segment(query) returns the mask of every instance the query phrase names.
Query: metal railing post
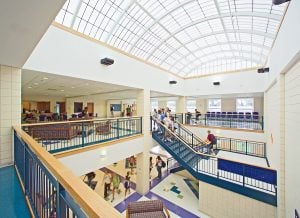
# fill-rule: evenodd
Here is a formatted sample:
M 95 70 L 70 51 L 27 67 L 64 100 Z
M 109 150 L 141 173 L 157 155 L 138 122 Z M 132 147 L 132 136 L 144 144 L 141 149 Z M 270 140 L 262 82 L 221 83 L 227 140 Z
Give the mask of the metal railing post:
M 117 119 L 117 138 L 118 140 L 120 136 L 119 131 L 119 119 Z
M 262 116 L 261 115 L 262 119 L 262 130 L 264 130 L 264 117 Z
M 248 141 L 246 139 L 246 156 L 248 153 Z
M 141 130 L 140 132 L 142 135 L 143 131 L 143 117 L 140 117 L 140 128 Z
M 263 154 L 264 158 L 266 158 L 267 154 L 266 156 L 266 143 L 262 143 L 264 144 L 264 156 Z
M 206 113 L 204 117 L 205 125 L 206 127 L 207 119 L 207 115 Z
M 243 166 L 243 186 L 245 186 L 245 166 Z
M 84 138 L 85 134 L 84 127 L 84 123 L 83 121 L 81 126 L 82 126 L 81 132 L 82 138 L 82 147 L 84 147 Z
M 232 141 L 230 137 L 230 151 L 232 151 Z
M 55 195 L 56 199 L 56 212 L 57 218 L 59 218 L 63 217 L 62 211 L 63 212 L 64 210 L 60 207 L 62 206 L 60 202 L 60 192 L 61 190 L 59 182 L 56 179 L 55 183 L 56 181 L 56 197 Z
M 192 148 L 194 148 L 194 138 L 192 133 Z

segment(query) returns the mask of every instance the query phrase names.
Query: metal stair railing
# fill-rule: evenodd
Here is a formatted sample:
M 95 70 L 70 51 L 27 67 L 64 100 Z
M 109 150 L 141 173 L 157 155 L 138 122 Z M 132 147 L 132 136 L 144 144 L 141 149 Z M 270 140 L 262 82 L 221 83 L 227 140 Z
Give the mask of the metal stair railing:
M 277 204 L 277 174 L 276 170 L 240 162 L 217 157 L 215 156 L 206 154 L 195 150 L 180 137 L 170 130 L 163 124 L 157 120 L 155 121 L 159 128 L 159 132 L 157 131 L 152 132 L 153 138 L 169 153 L 176 159 L 178 163 L 190 172 L 195 178 L 230 190 L 276 206 Z

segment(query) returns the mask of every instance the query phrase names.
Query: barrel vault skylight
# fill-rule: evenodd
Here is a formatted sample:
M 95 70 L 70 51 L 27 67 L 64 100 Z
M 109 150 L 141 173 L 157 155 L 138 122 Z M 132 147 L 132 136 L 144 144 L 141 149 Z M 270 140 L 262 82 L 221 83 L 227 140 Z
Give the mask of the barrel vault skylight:
M 188 77 L 230 71 L 234 71 L 263 66 L 266 62 L 278 29 L 288 3 L 277 5 L 272 5 L 272 0 L 140 0 L 67 0 L 56 18 L 56 22 L 60 23 L 77 31 L 115 47 L 181 76 Z

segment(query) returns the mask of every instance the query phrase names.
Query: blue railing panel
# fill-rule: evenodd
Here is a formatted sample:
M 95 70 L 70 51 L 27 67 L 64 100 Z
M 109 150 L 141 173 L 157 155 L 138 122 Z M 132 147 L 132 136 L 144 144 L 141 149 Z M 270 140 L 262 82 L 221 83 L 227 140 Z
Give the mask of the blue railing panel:
M 36 156 L 30 149 L 28 146 L 15 132 L 14 135 L 14 149 L 15 165 L 19 172 L 21 181 L 24 185 L 25 193 L 28 198 L 35 217 L 70 217 L 68 216 L 60 216 L 63 214 L 70 214 L 74 217 L 87 217 L 82 215 L 82 211 L 80 207 L 72 202 L 69 197 L 65 202 L 66 203 L 61 203 L 60 200 L 61 192 L 64 192 L 64 189 L 60 185 L 56 179 L 51 173 Z
M 269 184 L 277 186 L 277 172 L 274 170 L 272 170 L 242 163 L 221 159 L 219 157 L 218 162 L 218 169 L 221 170 L 237 174 L 246 177 L 268 183 Z

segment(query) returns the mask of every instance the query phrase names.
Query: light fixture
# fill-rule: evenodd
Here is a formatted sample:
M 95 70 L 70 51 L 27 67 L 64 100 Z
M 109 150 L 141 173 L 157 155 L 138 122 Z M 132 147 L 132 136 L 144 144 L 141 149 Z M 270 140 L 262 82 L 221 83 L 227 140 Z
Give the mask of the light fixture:
M 64 92 L 64 90 L 61 90 L 61 92 Z
M 33 87 L 30 86 L 27 88 L 31 89 Z
M 38 83 L 34 83 L 34 85 L 40 85 Z
M 48 80 L 48 77 L 45 77 L 42 79 L 47 80 Z
M 73 86 L 70 88 L 74 89 L 76 87 Z

